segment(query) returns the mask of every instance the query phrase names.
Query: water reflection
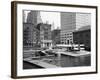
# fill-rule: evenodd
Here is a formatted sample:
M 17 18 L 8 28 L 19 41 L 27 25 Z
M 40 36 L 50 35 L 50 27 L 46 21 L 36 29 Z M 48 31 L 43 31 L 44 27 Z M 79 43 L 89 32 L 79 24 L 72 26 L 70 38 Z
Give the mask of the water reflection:
M 70 67 L 83 66 L 91 66 L 91 55 L 90 54 L 88 55 L 77 56 L 73 56 L 61 54 L 59 55 L 57 54 L 53 55 L 55 54 L 50 54 L 47 56 L 45 56 L 43 55 L 39 57 L 39 54 L 37 57 L 37 54 L 35 58 L 30 58 L 34 55 L 32 54 L 29 55 L 29 53 L 28 53 L 28 57 L 32 60 L 42 61 L 43 62 L 54 65 L 62 67 Z M 25 62 L 24 62 L 23 66 L 25 66 L 24 69 L 30 69 L 41 68 L 39 67 L 43 68 L 40 66 L 39 66 L 32 64 L 28 64 L 27 62 L 27 66 Z M 75 52 L 74 54 L 76 54 Z M 25 56 L 24 57 L 25 59 Z

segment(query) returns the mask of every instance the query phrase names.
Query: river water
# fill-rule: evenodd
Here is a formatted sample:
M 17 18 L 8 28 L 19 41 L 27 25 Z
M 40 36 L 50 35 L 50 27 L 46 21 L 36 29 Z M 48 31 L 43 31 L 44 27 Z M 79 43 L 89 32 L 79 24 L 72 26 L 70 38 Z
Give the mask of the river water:
M 48 57 L 45 61 L 44 59 L 44 62 L 55 65 L 62 67 L 75 67 L 79 66 L 77 67 L 82 66 L 91 66 L 91 56 L 89 55 L 81 56 L 75 57 L 67 55 L 63 55 L 62 53 L 60 60 L 59 60 L 57 56 L 52 59 L 52 61 L 47 60 L 49 59 Z M 35 68 L 39 69 L 37 68 L 42 68 L 42 67 L 34 65 L 35 64 L 31 64 L 24 62 L 23 67 L 25 69 L 37 69 Z

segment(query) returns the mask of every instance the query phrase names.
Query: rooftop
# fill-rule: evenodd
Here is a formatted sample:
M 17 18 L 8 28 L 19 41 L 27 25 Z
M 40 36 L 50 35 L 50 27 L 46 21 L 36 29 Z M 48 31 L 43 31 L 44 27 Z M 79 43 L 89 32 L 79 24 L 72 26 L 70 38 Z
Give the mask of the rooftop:
M 91 26 L 89 25 L 85 26 L 84 26 L 75 31 L 75 32 L 79 31 L 83 31 L 86 30 L 91 29 Z

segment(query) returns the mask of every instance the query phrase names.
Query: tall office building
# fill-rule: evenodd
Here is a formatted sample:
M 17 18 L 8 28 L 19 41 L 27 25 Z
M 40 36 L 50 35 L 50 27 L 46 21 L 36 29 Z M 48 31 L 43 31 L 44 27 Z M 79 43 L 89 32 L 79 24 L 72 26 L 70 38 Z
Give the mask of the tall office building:
M 79 29 L 80 28 L 84 26 L 87 26 L 91 24 L 91 15 L 88 13 L 82 13 L 68 12 L 61 12 L 61 43 L 65 44 L 69 44 L 73 43 L 73 36 L 72 32 Z
M 75 26 L 76 22 L 76 13 L 66 12 L 61 12 L 61 28 L 62 32 L 64 30 L 65 31 L 66 29 L 66 31 L 74 29 L 76 29 L 76 24 Z
M 38 46 L 39 42 L 39 37 L 38 39 L 39 35 L 38 37 L 39 31 L 37 28 L 38 23 L 41 23 L 42 22 L 41 18 L 40 13 L 39 11 L 30 11 L 27 15 L 27 19 L 25 23 L 25 13 L 23 13 L 23 41 L 24 47 L 27 47 L 32 48 Z
M 30 11 L 28 14 L 27 19 L 27 23 L 31 23 L 35 25 L 39 24 L 37 23 L 42 23 L 42 18 L 41 20 L 40 12 L 38 11 Z
M 76 13 L 72 12 L 74 13 L 70 12 L 61 12 L 61 43 L 64 44 L 69 44 L 73 43 L 73 33 L 72 35 L 73 30 L 77 29 L 76 28 Z
M 75 30 L 82 27 L 82 26 L 86 26 L 91 24 L 91 14 L 89 13 L 82 13 L 68 12 L 61 12 L 61 30 L 65 30 L 63 31 L 67 30 L 65 31 L 74 30 Z
M 25 11 L 23 11 L 23 23 L 26 23 L 26 19 L 24 18 L 26 18 Z
M 80 29 L 82 27 L 86 26 L 90 26 L 91 24 L 91 14 L 89 13 L 76 13 L 76 30 Z

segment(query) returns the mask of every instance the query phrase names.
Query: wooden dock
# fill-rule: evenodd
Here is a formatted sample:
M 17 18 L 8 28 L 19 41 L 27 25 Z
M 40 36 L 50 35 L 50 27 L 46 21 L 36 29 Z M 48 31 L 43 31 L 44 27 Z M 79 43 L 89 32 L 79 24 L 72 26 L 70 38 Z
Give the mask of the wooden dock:
M 33 60 L 30 58 L 26 58 L 28 59 L 24 59 L 24 61 L 37 65 L 44 68 L 60 68 L 60 67 L 52 64 L 46 63 L 48 62 L 43 62 L 43 60 Z

